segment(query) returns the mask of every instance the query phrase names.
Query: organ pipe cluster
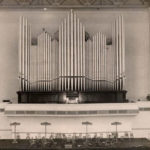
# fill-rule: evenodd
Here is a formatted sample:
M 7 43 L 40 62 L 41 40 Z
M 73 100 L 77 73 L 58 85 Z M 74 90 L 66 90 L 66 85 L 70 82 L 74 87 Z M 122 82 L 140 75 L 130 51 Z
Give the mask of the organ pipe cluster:
M 31 90 L 37 91 L 50 91 L 57 90 L 58 74 L 58 57 L 57 59 L 58 53 L 58 43 L 56 40 L 52 40 L 52 38 L 48 32 L 46 32 L 43 28 L 43 32 L 39 35 L 37 39 L 37 43 L 38 43 L 36 48 L 32 50 L 31 56 L 32 60 L 32 64 L 30 68 L 32 74 L 31 75 L 31 85 L 30 83 Z
M 72 10 L 65 19 L 64 19 L 59 27 L 58 32 L 59 34 L 56 40 L 53 35 L 51 35 L 43 29 L 42 33 L 38 35 L 37 40 L 37 46 L 31 46 L 31 33 L 30 26 L 25 18 L 21 16 L 20 23 L 20 35 L 19 58 L 19 68 L 20 90 L 23 91 L 84 91 L 92 91 L 113 90 L 117 91 L 120 90 L 124 90 L 125 74 L 125 51 L 123 17 L 119 16 L 115 21 L 112 26 L 112 39 L 111 44 L 108 44 L 106 35 L 100 32 L 87 39 L 85 36 L 86 34 L 84 25 L 80 21 L 76 14 Z
M 114 89 L 117 90 L 123 90 L 125 85 L 125 44 L 124 27 L 123 16 L 119 16 L 116 20 L 113 25 L 112 34 L 112 40 L 113 38 L 112 45 L 112 49 L 114 52 L 114 64 L 115 62 L 114 69 Z
M 64 91 L 64 90 L 71 91 L 83 91 L 81 90 L 85 91 L 85 28 L 81 22 L 79 20 L 76 15 L 76 14 L 71 11 L 70 15 L 69 13 L 67 19 L 65 19 L 59 28 L 59 90 Z
M 109 83 L 107 83 L 108 81 L 106 77 L 108 72 L 107 71 L 107 66 L 106 62 L 107 58 L 106 36 L 100 32 L 98 33 L 92 37 L 92 41 L 90 38 L 86 43 L 86 77 L 87 81 L 86 79 L 87 86 L 86 84 L 87 89 L 96 91 L 103 90 L 107 90 L 109 89 L 111 85 L 106 85 Z

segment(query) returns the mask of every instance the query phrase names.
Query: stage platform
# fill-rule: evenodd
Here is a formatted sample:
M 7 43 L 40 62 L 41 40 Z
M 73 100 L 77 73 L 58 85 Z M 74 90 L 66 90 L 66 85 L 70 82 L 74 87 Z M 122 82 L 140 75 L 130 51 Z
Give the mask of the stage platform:
M 120 137 L 133 134 L 137 138 L 141 137 L 145 138 L 150 138 L 150 118 L 145 116 L 150 116 L 150 102 L 146 101 L 145 102 L 129 103 L 106 103 L 84 104 L 25 104 L 18 104 L 0 103 L 0 121 L 4 123 L 0 125 L 0 135 L 2 139 L 10 139 L 14 137 L 14 127 L 9 125 L 11 124 L 9 123 L 18 122 L 21 124 L 17 128 L 17 132 L 22 140 L 26 137 L 29 133 L 31 137 L 44 136 L 44 126 L 40 126 L 42 122 L 48 122 L 52 124 L 47 127 L 47 132 L 48 138 L 52 134 L 58 135 L 57 133 L 65 134 L 68 136 L 72 135 L 75 133 L 85 135 L 85 125 L 82 125 L 82 123 L 87 121 L 93 123 L 88 127 L 88 131 L 93 137 L 96 132 L 98 136 L 103 136 L 103 138 L 107 138 L 109 134 L 115 133 L 116 127 L 110 124 L 116 121 L 122 123 L 118 127 L 119 138 Z

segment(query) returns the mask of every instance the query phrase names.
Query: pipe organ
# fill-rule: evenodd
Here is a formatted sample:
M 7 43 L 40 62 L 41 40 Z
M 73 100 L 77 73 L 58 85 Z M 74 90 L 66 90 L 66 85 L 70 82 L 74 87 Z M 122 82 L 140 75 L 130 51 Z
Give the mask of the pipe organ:
M 85 27 L 78 18 L 76 13 L 71 10 L 71 11 L 67 16 L 62 22 L 59 27 L 58 32 L 58 37 L 51 35 L 44 29 L 43 29 L 42 33 L 38 35 L 37 40 L 37 45 L 35 46 L 31 45 L 31 29 L 29 24 L 26 18 L 22 17 L 20 18 L 19 59 L 19 70 L 20 92 L 60 92 L 89 92 L 116 91 L 116 92 L 124 90 L 125 78 L 125 44 L 124 29 L 123 16 L 119 16 L 112 24 L 112 35 L 111 42 L 108 44 L 107 38 L 105 34 L 99 32 L 92 36 L 86 37 L 87 32 L 85 31 Z

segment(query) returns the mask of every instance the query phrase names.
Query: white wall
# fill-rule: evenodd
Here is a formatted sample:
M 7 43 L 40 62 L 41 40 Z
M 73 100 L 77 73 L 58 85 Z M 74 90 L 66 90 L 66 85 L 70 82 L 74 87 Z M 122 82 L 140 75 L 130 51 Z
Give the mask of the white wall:
M 132 121 L 132 128 L 133 132 L 136 137 L 146 137 L 144 136 L 145 134 L 147 138 L 150 138 L 150 119 L 149 114 L 150 116 L 150 111 L 140 111 L 140 112 Z
M 8 119 L 4 114 L 0 113 L 0 123 L 1 121 L 0 126 L 0 139 L 10 139 L 12 136 L 11 137 L 12 133 L 11 135 L 12 131 L 10 125 L 10 123 Z
M 149 9 L 132 9 L 134 10 L 126 9 L 114 10 L 100 10 L 94 11 L 90 10 L 79 11 L 77 12 L 80 19 L 86 27 L 86 31 L 92 35 L 99 31 L 104 32 L 109 38 L 111 31 L 111 23 L 119 13 L 124 15 L 126 36 L 126 78 L 126 90 L 128 91 L 127 98 L 134 100 L 140 99 L 144 99 L 149 92 L 149 76 L 150 64 L 149 60 L 150 56 L 149 49 L 149 40 L 150 42 L 149 33 Z M 36 37 L 43 27 L 52 34 L 58 30 L 58 27 L 62 20 L 62 19 L 66 17 L 66 11 L 41 11 L 43 10 L 35 11 L 22 11 L 18 10 L 14 11 L 2 11 L 1 9 L 0 14 L 0 100 L 7 99 L 13 99 L 13 101 L 17 101 L 17 97 L 16 92 L 18 89 L 18 81 L 17 77 L 18 73 L 18 39 L 19 21 L 19 17 L 22 15 L 27 17 L 31 23 L 32 27 L 32 36 Z

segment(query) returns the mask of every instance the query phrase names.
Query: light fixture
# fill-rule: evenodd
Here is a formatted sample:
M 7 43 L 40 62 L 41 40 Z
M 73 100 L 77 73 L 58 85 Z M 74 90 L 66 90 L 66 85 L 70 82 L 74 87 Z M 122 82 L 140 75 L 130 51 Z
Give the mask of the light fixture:
M 48 10 L 46 9 L 48 8 L 43 8 L 44 11 Z

